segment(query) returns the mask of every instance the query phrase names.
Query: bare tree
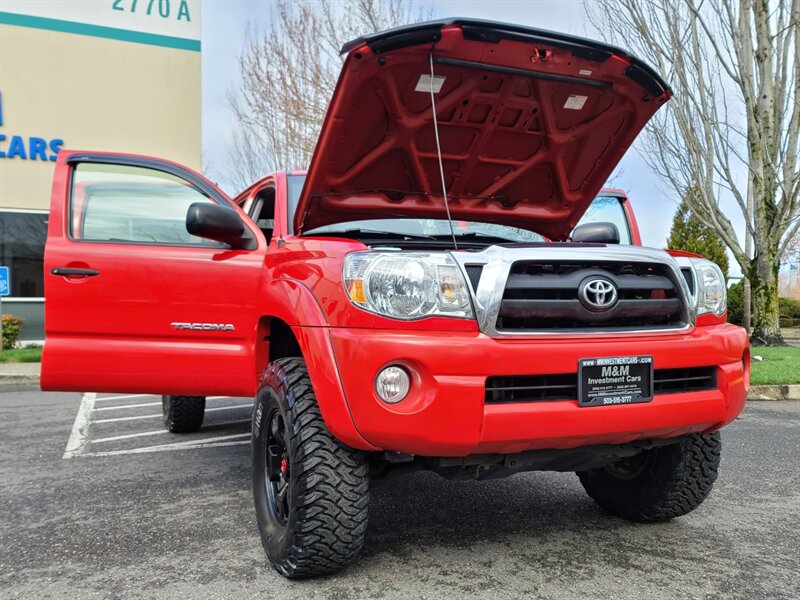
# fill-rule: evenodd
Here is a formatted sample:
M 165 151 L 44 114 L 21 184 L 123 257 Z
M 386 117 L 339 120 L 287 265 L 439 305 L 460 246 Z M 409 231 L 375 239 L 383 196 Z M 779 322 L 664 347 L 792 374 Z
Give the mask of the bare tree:
M 229 98 L 239 124 L 231 151 L 231 161 L 237 184 L 246 185 L 274 169 L 304 169 L 308 166 L 328 104 L 336 84 L 342 63 L 339 52 L 344 43 L 359 36 L 401 25 L 425 20 L 430 16 L 413 2 L 398 0 L 287 1 L 279 0 L 271 26 L 262 37 L 249 36 L 239 60 L 242 82 L 239 90 Z
M 800 265 L 800 232 L 794 234 L 795 235 L 788 239 L 784 247 L 784 251 L 781 259 L 782 265 Z
M 644 139 L 645 160 L 681 198 L 691 186 L 697 188 L 692 207 L 722 238 L 752 286 L 752 338 L 755 343 L 782 344 L 778 319 L 778 273 L 780 258 L 800 226 L 800 47 L 800 0 L 597 0 L 586 5 L 589 17 L 596 27 L 653 64 L 674 87 L 675 97 L 649 124 Z M 727 203 L 739 208 L 753 240 L 752 256 L 747 253 L 736 230 Z

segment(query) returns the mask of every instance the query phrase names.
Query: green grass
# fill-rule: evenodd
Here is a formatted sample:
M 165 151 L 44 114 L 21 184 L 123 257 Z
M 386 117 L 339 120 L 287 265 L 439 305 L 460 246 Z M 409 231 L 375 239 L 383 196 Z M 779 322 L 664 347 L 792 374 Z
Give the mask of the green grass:
M 751 347 L 752 356 L 761 356 L 764 360 L 760 362 L 752 361 L 751 366 L 751 385 L 771 385 L 800 384 L 800 348 L 794 347 Z
M 0 351 L 0 363 L 32 363 L 41 362 L 42 348 L 38 346 L 36 347 L 15 348 L 13 349 Z

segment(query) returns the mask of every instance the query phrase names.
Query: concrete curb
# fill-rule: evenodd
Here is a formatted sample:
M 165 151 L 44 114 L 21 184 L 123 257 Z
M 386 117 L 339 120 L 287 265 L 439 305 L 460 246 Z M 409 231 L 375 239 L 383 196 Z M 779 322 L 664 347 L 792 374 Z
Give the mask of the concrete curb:
M 800 400 L 800 385 L 764 385 L 752 386 L 748 395 L 748 400 L 752 401 L 767 400 Z
M 34 385 L 38 386 L 40 381 L 40 371 L 41 367 L 40 363 L 0 363 L 0 386 L 7 385 Z
M 5 386 L 17 386 L 21 385 L 28 386 L 39 386 L 40 380 L 38 376 L 32 376 L 8 374 L 0 374 L 0 387 Z

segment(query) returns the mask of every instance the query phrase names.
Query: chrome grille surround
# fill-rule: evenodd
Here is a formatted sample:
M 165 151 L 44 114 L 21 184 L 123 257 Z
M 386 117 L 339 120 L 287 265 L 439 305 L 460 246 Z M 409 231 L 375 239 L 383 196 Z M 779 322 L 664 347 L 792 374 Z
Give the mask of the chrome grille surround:
M 583 246 L 552 244 L 522 244 L 490 246 L 480 251 L 455 250 L 450 253 L 467 277 L 466 266 L 484 266 L 476 289 L 469 288 L 480 331 L 488 336 L 496 338 L 517 338 L 524 337 L 592 335 L 672 335 L 693 330 L 696 318 L 694 298 L 689 289 L 678 262 L 665 251 L 651 248 L 628 246 Z M 513 264 L 520 261 L 554 262 L 563 261 L 610 262 L 652 264 L 664 265 L 672 273 L 678 296 L 685 310 L 685 323 L 678 326 L 635 329 L 592 327 L 538 330 L 498 330 L 497 323 L 510 271 Z

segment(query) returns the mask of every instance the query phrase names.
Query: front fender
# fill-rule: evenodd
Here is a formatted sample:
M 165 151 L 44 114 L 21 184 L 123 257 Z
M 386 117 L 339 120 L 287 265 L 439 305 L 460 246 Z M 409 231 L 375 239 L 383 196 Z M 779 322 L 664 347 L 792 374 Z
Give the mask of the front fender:
M 271 282 L 267 293 L 269 312 L 266 318 L 279 318 L 289 325 L 298 342 L 324 422 L 333 436 L 348 446 L 363 450 L 378 450 L 366 441 L 354 424 L 351 413 L 341 382 L 329 333 L 328 322 L 320 306 L 312 292 L 303 284 L 294 280 L 280 279 Z M 259 390 L 264 384 L 263 376 L 259 384 Z
M 358 430 L 351 416 L 351 411 L 344 392 L 333 350 L 328 328 L 318 327 L 293 327 L 292 329 L 300 345 L 324 422 L 330 431 L 337 439 L 351 447 L 363 450 L 376 450 L 379 449 L 367 442 Z
M 292 279 L 276 279 L 269 283 L 265 296 L 270 315 L 279 318 L 292 327 L 300 326 L 325 327 L 329 325 L 328 321 L 319 303 L 311 290 L 304 284 Z

